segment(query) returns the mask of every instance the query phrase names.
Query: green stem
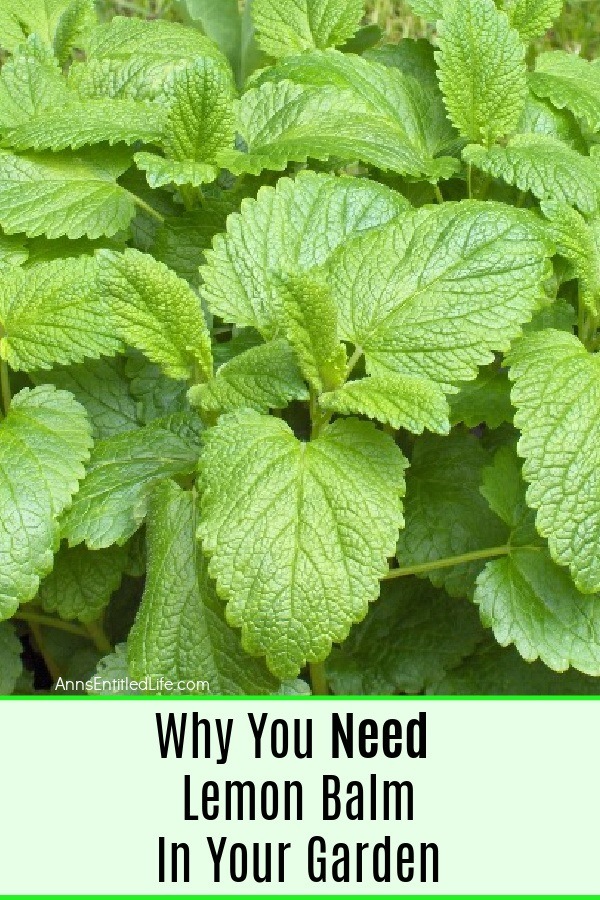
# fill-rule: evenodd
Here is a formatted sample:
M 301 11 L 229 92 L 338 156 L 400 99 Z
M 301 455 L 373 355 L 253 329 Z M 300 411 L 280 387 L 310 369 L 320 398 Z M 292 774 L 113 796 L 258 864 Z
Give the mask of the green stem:
M 12 398 L 11 393 L 10 380 L 7 361 L 3 360 L 0 363 L 0 387 L 4 411 L 5 415 L 8 415 Z
M 443 568 L 447 568 L 462 564 L 480 560 L 484 560 L 509 555 L 511 548 L 507 545 L 499 547 L 487 548 L 482 550 L 472 551 L 458 556 L 446 558 L 430 562 L 402 568 L 391 569 L 387 574 L 383 576 L 383 580 L 388 580 L 413 575 L 423 574 Z
M 100 623 L 96 621 L 96 622 L 85 623 L 85 629 L 88 635 L 92 640 L 97 650 L 104 655 L 112 653 L 113 648 L 110 642 L 106 636 Z
M 440 188 L 438 183 L 434 184 L 434 191 L 436 199 L 439 204 L 443 204 L 445 202 Z
M 73 623 L 68 622 L 39 613 L 27 610 L 21 607 L 15 615 L 14 618 L 25 622 L 31 625 L 48 627 L 52 628 L 83 637 L 88 637 L 87 633 L 84 628 Z
M 327 680 L 324 663 L 311 663 L 309 666 L 311 685 L 312 694 L 316 696 L 323 696 L 329 693 Z
M 137 195 L 125 189 L 127 193 L 138 207 L 146 212 L 150 216 L 160 223 L 164 225 L 165 217 L 144 200 Z
M 347 381 L 353 370 L 362 356 L 364 351 L 362 347 L 357 346 L 354 351 L 348 362 L 347 368 L 346 370 L 345 381 Z
M 55 682 L 61 677 L 62 673 L 60 668 L 49 651 L 45 648 L 41 633 L 41 626 L 33 622 L 30 622 L 30 627 L 38 652 L 42 657 L 53 682 Z
M 472 174 L 472 166 L 470 162 L 467 166 L 467 189 L 468 199 L 472 199 L 473 195 Z

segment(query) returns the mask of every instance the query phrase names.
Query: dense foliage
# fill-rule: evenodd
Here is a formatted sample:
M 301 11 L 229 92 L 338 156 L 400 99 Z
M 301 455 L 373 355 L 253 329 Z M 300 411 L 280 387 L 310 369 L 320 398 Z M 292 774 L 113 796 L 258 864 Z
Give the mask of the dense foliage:
M 310 673 L 313 690 L 346 693 L 597 693 L 600 655 L 600 67 L 573 54 L 550 50 L 533 59 L 528 47 L 560 14 L 561 0 L 412 0 L 413 12 L 436 24 L 435 40 L 380 44 L 378 29 L 362 26 L 363 0 L 255 0 L 240 14 L 237 1 L 181 0 L 187 24 L 120 18 L 98 25 L 91 0 L 7 0 L 0 7 L 0 287 L 0 356 L 3 417 L 0 427 L 0 691 L 30 692 L 36 659 L 38 689 L 60 678 L 164 676 L 175 681 L 206 680 L 214 694 L 304 691 Z

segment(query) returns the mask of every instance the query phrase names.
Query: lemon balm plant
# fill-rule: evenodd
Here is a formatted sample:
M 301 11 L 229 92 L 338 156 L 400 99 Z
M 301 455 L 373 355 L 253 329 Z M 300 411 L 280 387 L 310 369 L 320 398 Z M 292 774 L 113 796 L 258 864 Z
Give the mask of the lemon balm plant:
M 362 26 L 363 0 L 254 0 L 241 14 L 237 3 L 181 2 L 187 24 L 119 18 L 98 25 L 91 0 L 4 0 L 0 11 L 0 331 L 2 415 L 0 434 L 0 687 L 3 693 L 33 689 L 22 673 L 21 650 L 42 656 L 51 679 L 161 675 L 173 681 L 208 680 L 212 693 L 270 693 L 297 689 L 300 674 L 319 692 L 595 693 L 600 669 L 600 157 L 600 67 L 575 55 L 553 50 L 532 61 L 527 48 L 561 12 L 558 0 L 412 0 L 413 11 L 436 25 L 436 40 L 377 45 L 378 32 Z

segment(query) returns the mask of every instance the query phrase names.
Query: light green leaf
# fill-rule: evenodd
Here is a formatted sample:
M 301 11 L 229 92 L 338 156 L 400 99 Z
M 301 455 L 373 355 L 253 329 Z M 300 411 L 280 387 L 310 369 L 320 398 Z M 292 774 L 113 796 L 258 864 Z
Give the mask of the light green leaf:
M 324 160 L 335 158 L 349 161 L 360 160 L 384 170 L 436 180 L 450 177 L 457 169 L 457 161 L 447 156 L 433 157 L 451 131 L 435 111 L 435 97 L 426 93 L 416 80 L 396 70 L 331 51 L 317 56 L 331 76 L 324 87 L 310 83 L 316 72 L 310 66 L 304 74 L 303 66 L 296 67 L 295 77 L 308 79 L 308 83 L 294 83 L 288 80 L 268 81 L 244 94 L 241 101 L 238 128 L 247 146 L 247 152 L 223 151 L 218 156 L 219 164 L 237 174 L 245 173 L 258 174 L 264 169 L 283 170 L 291 161 L 304 162 L 309 158 Z M 349 67 L 356 69 L 355 76 L 338 70 Z M 336 82 L 348 82 L 348 87 L 337 87 Z
M 33 36 L 15 52 L 14 56 L 6 61 L 0 71 L 0 129 L 4 131 L 25 123 L 40 110 L 57 109 L 68 100 L 69 93 L 58 62 L 49 48 L 42 43 L 37 36 Z
M 511 24 L 519 33 L 525 42 L 529 42 L 535 38 L 544 34 L 558 17 L 563 7 L 563 0 L 504 0 L 504 8 Z
M 398 66 L 382 65 L 376 61 L 333 50 L 307 53 L 281 61 L 275 68 L 268 69 L 257 79 L 259 83 L 286 79 L 307 87 L 337 87 L 342 92 L 351 91 L 360 109 L 364 107 L 383 124 L 384 128 L 396 133 L 398 141 L 411 150 L 413 161 L 409 164 L 421 169 L 424 174 L 447 165 L 449 173 L 456 164 L 452 159 L 432 159 L 452 149 L 456 141 L 457 134 L 448 120 L 436 77 L 433 55 L 422 60 L 428 68 L 419 77 L 415 71 L 405 71 Z
M 479 605 L 483 623 L 492 627 L 497 641 L 504 646 L 513 643 L 523 658 L 529 661 L 539 658 L 548 666 L 558 672 L 564 671 L 570 666 L 590 675 L 600 676 L 600 599 L 599 595 L 583 596 L 574 586 L 567 572 L 557 566 L 543 549 L 515 548 L 508 557 L 490 562 L 478 578 L 474 599 Z
M 475 609 L 469 602 L 452 600 L 444 593 L 414 578 L 401 578 L 383 585 L 381 598 L 375 603 L 365 621 L 353 628 L 341 648 L 333 651 L 327 662 L 328 679 L 335 693 L 353 695 L 373 694 L 420 693 L 428 686 L 443 677 L 445 673 L 474 651 L 484 634 Z
M 420 16 L 429 22 L 435 23 L 443 17 L 445 7 L 450 5 L 449 0 L 408 0 L 408 4 L 416 16 Z
M 337 390 L 322 395 L 319 399 L 320 406 L 327 411 L 345 414 L 361 414 L 389 425 L 396 429 L 404 428 L 419 435 L 425 429 L 446 435 L 450 429 L 448 418 L 449 410 L 445 395 L 439 386 L 427 379 L 418 376 L 390 374 L 374 376 L 349 382 Z
M 210 338 L 198 298 L 187 283 L 151 256 L 129 248 L 122 254 L 109 251 L 100 251 L 97 257 L 99 266 L 98 283 L 100 292 L 105 299 L 116 331 L 123 340 L 141 350 L 153 362 L 159 364 L 166 374 L 174 379 L 209 378 L 212 373 L 212 360 Z
M 506 14 L 497 10 L 493 0 L 461 0 L 450 5 L 440 25 L 438 38 L 440 50 L 436 55 L 438 61 L 440 83 L 450 118 L 463 137 L 474 142 L 488 144 L 514 131 L 522 114 L 527 94 L 525 55 L 524 46 L 517 31 L 511 28 Z
M 145 172 L 148 185 L 154 189 L 172 184 L 179 186 L 184 185 L 199 187 L 206 183 L 211 183 L 217 178 L 219 170 L 213 165 L 191 160 L 175 160 L 163 157 L 157 154 L 148 152 L 139 152 L 134 155 L 134 160 L 138 168 Z
M 449 391 L 453 383 L 475 378 L 478 366 L 493 362 L 494 351 L 507 350 L 511 341 L 531 317 L 542 296 L 541 286 L 549 251 L 541 240 L 539 226 L 533 217 L 499 203 L 466 201 L 404 214 L 385 227 L 359 237 L 343 246 L 330 261 L 329 270 L 333 295 L 338 304 L 340 337 L 364 349 L 368 373 L 376 375 L 395 373 L 425 376 Z
M 510 376 L 513 381 L 512 401 L 516 408 L 515 425 L 523 432 L 517 450 L 525 460 L 523 475 L 529 485 L 526 502 L 537 511 L 536 525 L 539 533 L 548 540 L 551 555 L 558 564 L 568 566 L 578 588 L 587 594 L 600 590 L 600 424 L 598 417 L 600 401 L 600 361 L 597 355 L 589 354 L 575 336 L 564 332 L 550 330 L 529 335 L 518 342 L 509 358 Z
M 206 384 L 192 387 L 188 394 L 191 404 L 200 407 L 203 411 L 216 413 L 227 412 L 242 408 L 251 408 L 263 413 L 273 409 L 283 409 L 293 400 L 308 400 L 308 393 L 291 348 L 282 338 L 245 351 L 220 367 L 215 377 Z
M 114 359 L 104 358 L 96 360 L 88 360 L 85 364 L 65 367 L 55 367 L 51 371 L 35 372 L 30 375 L 36 383 L 51 383 L 61 390 L 69 391 L 86 410 L 92 427 L 92 434 L 95 440 L 107 438 L 137 428 L 139 424 L 136 412 L 136 402 L 130 391 L 129 382 L 125 375 L 125 361 L 121 356 Z
M 574 54 L 563 51 L 551 51 L 539 55 L 536 60 L 536 69 L 531 78 L 531 88 L 538 97 L 550 100 L 552 104 L 560 109 L 568 109 L 594 132 L 600 128 L 600 68 L 591 64 L 586 60 Z
M 201 425 L 198 419 L 190 414 L 177 414 L 156 420 L 143 428 L 117 435 L 95 443 L 84 480 L 71 508 L 63 518 L 63 536 L 67 538 L 71 546 L 84 542 L 92 549 L 102 549 L 116 543 L 122 545 L 139 527 L 147 513 L 149 495 L 156 484 L 166 478 L 190 474 L 195 470 L 200 452 L 199 440 Z
M 520 120 L 516 130 L 520 134 L 533 134 L 546 135 L 561 141 L 580 153 L 587 154 L 587 146 L 578 123 L 572 113 L 566 109 L 556 109 L 550 102 L 538 98 L 530 91 Z
M 600 693 L 600 681 L 583 675 L 572 669 L 563 674 L 557 674 L 539 662 L 529 663 L 524 661 L 513 647 L 504 649 L 490 638 L 476 648 L 475 653 L 449 672 L 426 692 L 431 694 L 454 695 L 531 695 L 539 697 L 546 695 L 594 695 Z
M 491 455 L 473 435 L 458 431 L 445 438 L 428 435 L 419 438 L 415 443 L 407 479 L 407 492 L 405 504 L 406 526 L 400 536 L 397 555 L 401 568 L 419 565 L 507 544 L 508 528 L 490 509 L 480 490 L 483 467 L 491 462 Z M 427 576 L 436 587 L 443 587 L 453 596 L 468 596 L 472 593 L 476 577 L 485 562 L 475 561 L 427 572 Z
M 44 234 L 51 239 L 65 235 L 73 239 L 84 235 L 92 239 L 104 235 L 111 236 L 127 227 L 135 213 L 133 197 L 115 181 L 130 165 L 130 156 L 121 150 L 99 151 L 82 150 L 76 153 L 15 154 L 0 149 L 0 224 L 7 233 L 24 232 L 30 237 Z
M 510 529 L 510 547 L 527 546 L 539 546 L 542 542 L 535 531 L 535 513 L 526 505 L 525 494 L 525 485 L 522 478 L 520 462 L 513 446 L 502 446 L 495 454 L 492 464 L 483 469 L 480 491 L 487 501 L 491 509 Z
M 40 578 L 51 569 L 58 536 L 57 519 L 70 502 L 84 474 L 84 461 L 88 459 L 91 442 L 90 430 L 84 409 L 68 394 L 47 385 L 31 390 L 25 389 L 14 397 L 8 415 L 0 425 L 0 506 L 2 513 L 0 528 L 0 617 L 4 619 L 13 615 L 19 605 L 32 599 L 37 591 Z
M 77 619 L 83 623 L 95 621 L 108 603 L 113 592 L 119 587 L 128 557 L 127 551 L 121 547 L 112 547 L 97 551 L 92 551 L 83 546 L 72 548 L 63 546 L 56 555 L 52 572 L 41 582 L 37 597 L 37 601 L 46 612 L 53 613 L 64 619 Z
M 86 693 L 94 695 L 108 695 L 112 694 L 127 695 L 142 693 L 139 688 L 126 687 L 127 682 L 130 678 L 127 656 L 127 643 L 121 643 L 116 646 L 114 651 L 99 660 L 96 670 L 91 679 L 92 683 Z
M 365 618 L 370 600 L 375 600 L 402 522 L 401 500 L 404 490 L 403 470 L 407 462 L 390 437 L 367 423 L 354 420 L 335 421 L 310 443 L 299 442 L 283 420 L 248 411 L 224 416 L 216 427 L 208 430 L 201 467 L 201 513 L 199 537 L 211 559 L 209 573 L 217 580 L 218 593 L 228 600 L 227 622 L 242 629 L 242 645 L 250 654 L 266 654 L 270 670 L 283 679 L 295 677 L 305 661 L 318 662 L 328 655 L 332 643 L 344 640 L 352 623 Z
M 336 389 L 345 379 L 347 362 L 346 351 L 337 334 L 337 312 L 328 285 L 322 275 L 315 272 L 299 276 L 289 275 L 282 280 L 280 289 L 283 301 L 283 316 L 287 338 L 294 350 L 304 377 L 316 393 Z
M 23 649 L 22 645 L 14 630 L 14 626 L 8 622 L 0 622 L 0 695 L 8 695 L 12 694 L 23 671 L 21 656 Z
M 41 368 L 46 370 L 56 363 L 65 364 L 117 353 L 122 346 L 107 315 L 107 308 L 98 294 L 95 283 L 96 265 L 92 258 L 84 256 L 38 264 L 26 269 L 11 267 L 0 281 L 0 356 L 8 361 L 12 368 L 28 371 Z
M 276 58 L 291 55 L 315 48 L 322 49 L 343 44 L 355 34 L 364 13 L 364 0 L 291 0 L 284 6 L 277 0 L 254 0 L 252 12 L 258 43 L 267 54 Z
M 596 316 L 600 314 L 600 219 L 595 219 L 588 223 L 584 218 L 567 204 L 559 202 L 547 202 L 542 204 L 542 209 L 546 217 L 550 220 L 552 238 L 556 243 L 557 251 L 572 263 L 575 274 L 580 283 L 580 297 L 588 309 Z
M 140 679 L 149 675 L 162 676 L 173 681 L 208 681 L 210 694 L 261 694 L 274 692 L 279 685 L 262 662 L 247 656 L 241 648 L 239 635 L 225 623 L 223 607 L 207 574 L 207 565 L 196 537 L 198 521 L 195 493 L 184 491 L 170 480 L 158 487 L 151 503 L 147 540 L 148 552 L 148 573 L 142 602 L 128 641 L 129 666 L 133 676 Z
M 98 26 L 92 30 L 86 42 L 86 62 L 73 65 L 70 71 L 70 82 L 82 97 L 110 96 L 146 100 L 165 99 L 165 89 L 174 73 L 201 57 L 209 57 L 228 71 L 228 63 L 214 43 L 195 29 L 160 19 L 150 21 L 116 16 L 109 23 Z
M 290 271 L 305 272 L 326 262 L 334 250 L 351 236 L 386 223 L 408 208 L 408 202 L 399 194 L 381 185 L 362 179 L 303 172 L 293 181 L 287 178 L 280 179 L 276 188 L 260 188 L 256 200 L 244 199 L 240 214 L 231 215 L 227 221 L 227 234 L 215 237 L 213 250 L 206 253 L 208 265 L 201 268 L 202 282 L 201 294 L 212 313 L 238 325 L 255 327 L 266 337 L 272 337 L 280 327 L 280 302 L 276 294 L 280 276 Z
M 12 52 L 31 34 L 36 34 L 47 46 L 55 48 L 62 60 L 78 40 L 83 29 L 95 20 L 92 0 L 8 0 L 6 9 L 0 11 L 0 46 Z
M 469 428 L 474 428 L 482 424 L 494 429 L 505 423 L 512 422 L 514 412 L 510 399 L 510 386 L 506 371 L 501 370 L 494 366 L 490 366 L 481 370 L 474 381 L 464 383 L 458 394 L 450 396 L 450 420 L 452 424 L 463 423 Z
M 540 331 L 550 328 L 564 331 L 572 333 L 576 318 L 574 307 L 569 301 L 563 298 L 557 298 L 552 301 L 542 304 L 534 314 L 530 323 L 526 324 L 523 329 L 524 334 Z
M 4 144 L 15 150 L 53 150 L 78 149 L 87 145 L 106 142 L 112 145 L 116 143 L 132 144 L 136 142 L 155 143 L 161 139 L 165 125 L 164 111 L 161 107 L 130 100 L 89 99 L 81 101 L 68 96 L 60 107 L 45 107 L 26 121 L 7 131 Z
M 517 135 L 510 140 L 506 147 L 495 146 L 488 149 L 475 145 L 468 145 L 463 152 L 464 160 L 486 173 L 516 186 L 523 191 L 531 191 L 539 200 L 552 199 L 566 202 L 589 214 L 597 212 L 600 199 L 597 170 L 590 158 L 580 154 L 556 138 L 545 135 Z

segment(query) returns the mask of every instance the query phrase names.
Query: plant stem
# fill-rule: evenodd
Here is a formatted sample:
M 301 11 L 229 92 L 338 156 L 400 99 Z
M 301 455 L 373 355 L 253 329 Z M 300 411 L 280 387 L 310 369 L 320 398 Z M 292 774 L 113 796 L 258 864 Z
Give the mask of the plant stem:
M 312 694 L 318 696 L 323 696 L 329 693 L 324 663 L 311 663 L 309 666 L 311 685 Z
M 479 560 L 483 560 L 509 555 L 511 548 L 507 545 L 499 547 L 487 548 L 482 550 L 472 551 L 458 556 L 446 558 L 430 562 L 402 568 L 392 569 L 384 576 L 382 580 L 388 580 L 401 577 L 425 573 L 442 568 L 447 568 L 466 563 Z
M 467 168 L 467 189 L 468 199 L 472 199 L 473 195 L 472 176 L 472 167 L 471 163 L 468 163 Z
M 348 362 L 345 379 L 347 381 L 353 370 L 362 356 L 364 351 L 362 347 L 357 346 L 354 351 Z
M 10 380 L 7 361 L 3 360 L 0 363 L 0 386 L 3 406 L 5 415 L 7 415 L 9 411 L 12 397 L 11 396 Z
M 132 198 L 134 202 L 139 208 L 143 210 L 150 216 L 163 225 L 165 221 L 165 217 L 144 200 L 135 194 L 129 191 L 126 191 L 128 195 Z
M 443 204 L 445 202 L 440 188 L 438 183 L 434 184 L 434 191 L 436 199 L 439 204 Z
M 94 622 L 85 623 L 85 629 L 88 635 L 92 640 L 97 650 L 104 655 L 112 653 L 113 648 L 110 642 L 106 636 L 100 623 L 98 621 Z
M 60 678 L 62 673 L 60 668 L 52 656 L 47 650 L 44 645 L 41 633 L 41 625 L 34 623 L 30 623 L 30 628 L 38 651 L 42 658 L 54 683 Z
M 86 630 L 82 627 L 75 624 L 32 611 L 28 611 L 21 607 L 13 618 L 26 622 L 32 626 L 43 626 L 52 628 L 83 637 L 88 637 Z

